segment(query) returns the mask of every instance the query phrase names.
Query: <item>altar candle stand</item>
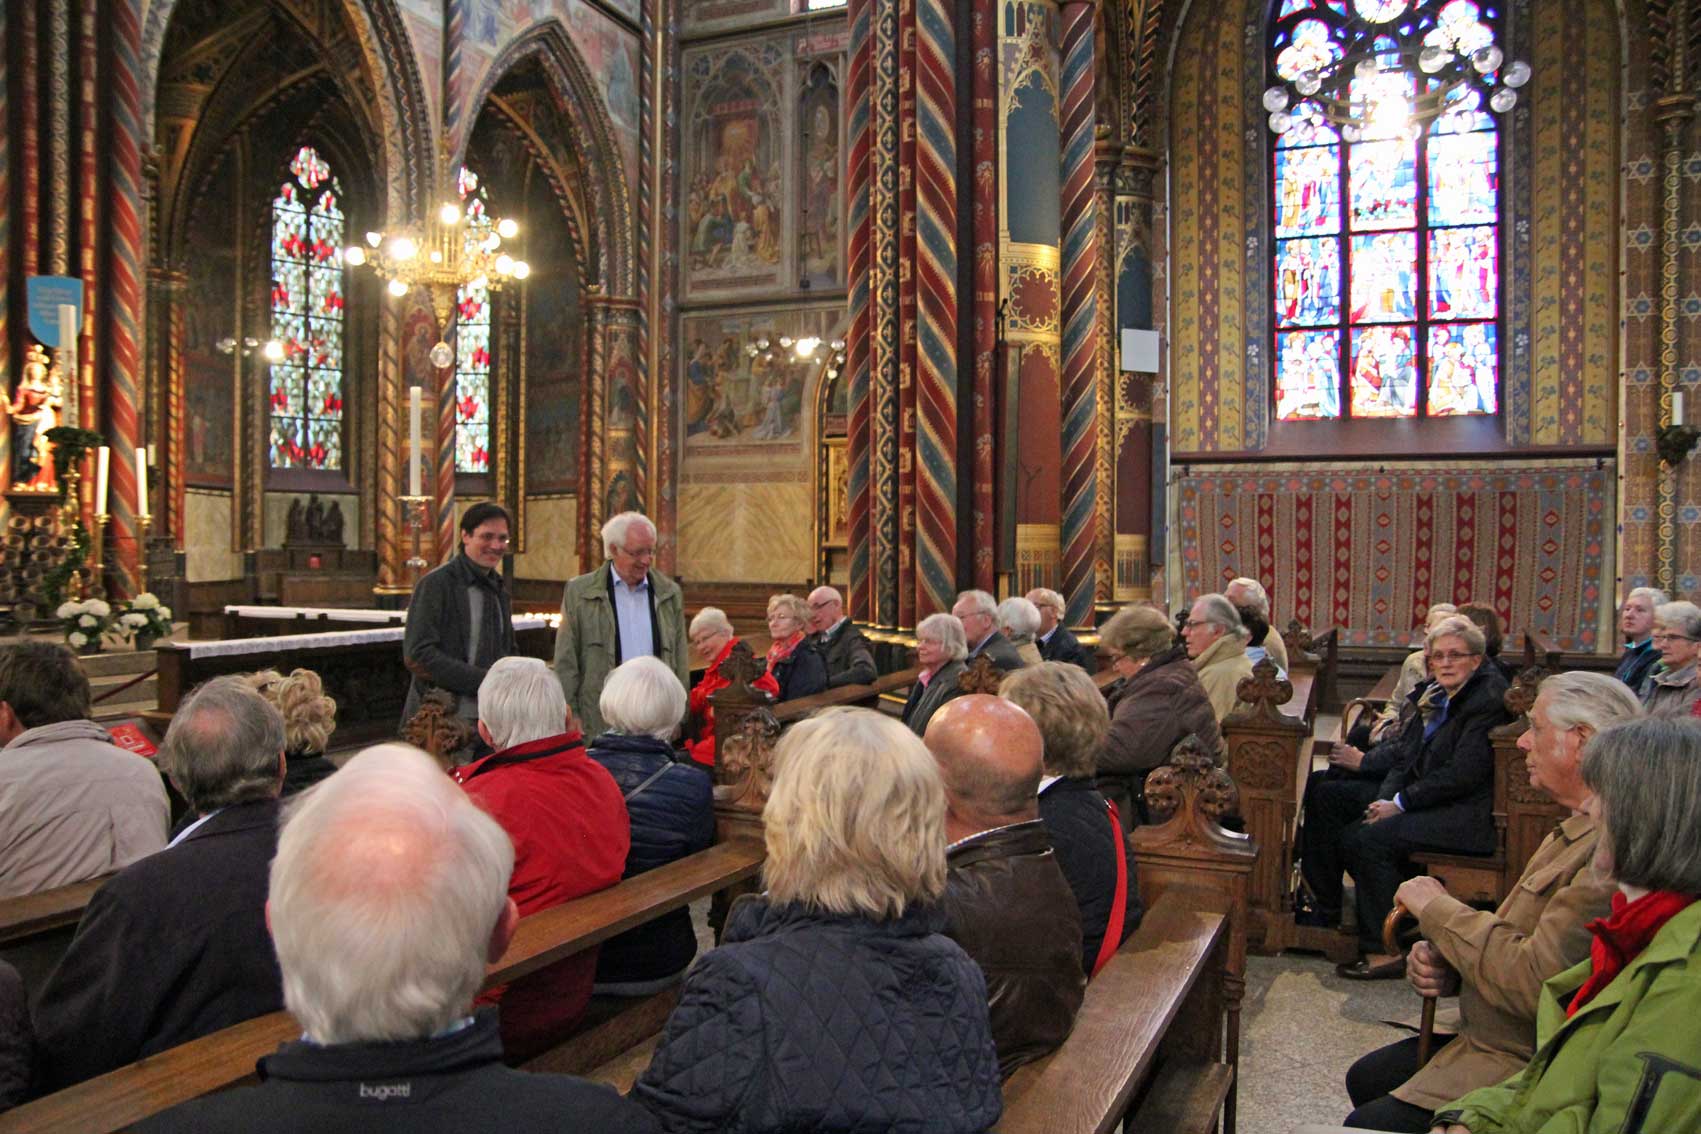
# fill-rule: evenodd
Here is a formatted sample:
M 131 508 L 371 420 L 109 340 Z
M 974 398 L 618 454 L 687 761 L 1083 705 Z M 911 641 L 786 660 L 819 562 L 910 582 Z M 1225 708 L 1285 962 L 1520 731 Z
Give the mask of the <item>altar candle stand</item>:
M 409 494 L 399 498 L 404 508 L 407 525 L 411 534 L 412 555 L 404 563 L 410 571 L 412 584 L 416 587 L 428 563 L 420 552 L 421 532 L 425 524 L 428 506 L 432 500 L 430 496 Z
M 89 591 L 97 597 L 105 598 L 104 575 L 104 543 L 106 527 L 111 518 L 108 509 L 108 497 L 110 462 L 110 446 L 101 446 L 97 452 L 94 528 L 91 534 L 92 544 L 93 581 Z
M 148 591 L 148 537 L 152 519 L 149 504 L 148 481 L 148 450 L 145 445 L 136 449 L 137 513 L 137 552 L 139 593 Z

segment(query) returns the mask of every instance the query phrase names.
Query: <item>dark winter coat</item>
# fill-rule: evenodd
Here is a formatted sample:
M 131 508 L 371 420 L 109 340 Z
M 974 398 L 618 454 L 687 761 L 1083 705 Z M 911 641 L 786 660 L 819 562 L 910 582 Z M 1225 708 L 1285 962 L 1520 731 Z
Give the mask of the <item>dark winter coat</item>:
M 24 983 L 17 970 L 0 960 L 0 1114 L 28 1098 L 32 1079 L 34 1042 Z
M 964 660 L 965 666 L 971 666 L 977 657 L 984 656 L 1001 672 L 1008 673 L 1024 667 L 1024 663 L 1013 643 L 995 628 L 977 648 L 971 648 L 967 656 Z
M 1117 805 L 1126 827 L 1132 823 L 1147 772 L 1164 764 L 1175 746 L 1189 736 L 1197 736 L 1209 751 L 1221 758 L 1223 743 L 1220 728 L 1208 696 L 1183 646 L 1176 646 L 1151 658 L 1135 676 L 1116 681 L 1107 692 L 1112 725 L 1099 751 L 1097 763 L 1100 790 Z
M 1078 905 L 1082 926 L 1082 968 L 1091 975 L 1103 941 L 1116 896 L 1118 845 L 1110 809 L 1090 778 L 1067 778 L 1054 781 L 1039 794 L 1039 814 L 1051 838 L 1056 857 Z M 1138 924 L 1143 911 L 1136 881 L 1131 839 L 1123 837 L 1121 847 L 1126 895 L 1123 921 L 1117 945 L 1127 940 Z
M 1499 670 L 1485 661 L 1450 700 L 1444 721 L 1425 739 L 1423 713 L 1414 711 L 1398 736 L 1366 752 L 1361 772 L 1385 770 L 1377 798 L 1391 801 L 1397 794 L 1404 813 L 1397 817 L 1401 835 L 1417 844 L 1450 848 L 1458 853 L 1488 853 L 1494 850 L 1495 832 L 1492 815 L 1494 756 L 1491 730 L 1511 719 L 1503 704 L 1507 686 Z M 1412 693 L 1415 703 L 1432 682 L 1422 683 Z
M 1042 659 L 1048 661 L 1059 661 L 1077 665 L 1090 673 L 1094 671 L 1091 657 L 1066 625 L 1059 622 L 1049 638 L 1042 640 L 1036 635 L 1035 643 L 1039 648 Z
M 768 668 L 779 687 L 778 703 L 821 693 L 828 688 L 828 670 L 823 656 L 810 639 L 805 638 L 784 658 L 772 663 Z
M 413 675 L 402 718 L 404 724 L 415 714 L 424 696 L 437 687 L 475 700 L 481 683 L 493 661 L 516 653 L 516 641 L 512 624 L 510 594 L 501 574 L 475 565 L 463 552 L 456 552 L 447 562 L 425 575 L 415 586 L 409 605 L 403 643 L 404 662 Z M 477 665 L 466 660 L 472 615 L 467 590 L 475 585 L 483 589 L 486 608 L 483 625 L 497 628 L 496 641 L 481 633 Z
M 962 661 L 953 660 L 941 665 L 925 685 L 918 680 L 910 688 L 901 719 L 918 736 L 924 735 L 933 714 L 947 702 L 964 694 L 959 681 L 966 667 Z
M 870 644 L 859 628 L 850 619 L 846 619 L 829 631 L 815 633 L 810 639 L 822 653 L 828 675 L 827 688 L 835 688 L 847 685 L 864 685 L 872 683 L 877 675 L 877 669 Z
M 708 848 L 714 840 L 715 826 L 711 776 L 665 741 L 605 731 L 590 748 L 588 756 L 608 770 L 625 799 L 632 837 L 623 878 L 630 878 Z M 682 972 L 696 955 L 697 942 L 689 909 L 683 907 L 608 940 L 601 947 L 596 970 L 597 983 L 647 982 Z
M 979 1132 L 989 1130 L 1001 1115 L 1000 1085 L 982 974 L 961 948 L 940 934 L 945 920 L 938 907 L 914 907 L 890 921 L 814 912 L 798 904 L 773 905 L 764 898 L 746 898 L 731 910 L 722 946 L 704 955 L 690 973 L 650 1065 L 631 1094 L 669 1131 L 737 1132 L 786 1131 Z

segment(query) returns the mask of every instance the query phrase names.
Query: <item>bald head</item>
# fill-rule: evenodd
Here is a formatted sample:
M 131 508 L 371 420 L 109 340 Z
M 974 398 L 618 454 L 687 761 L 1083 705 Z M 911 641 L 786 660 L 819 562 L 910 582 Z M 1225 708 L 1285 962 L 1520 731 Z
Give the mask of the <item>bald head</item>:
M 1043 741 L 1039 729 L 1027 712 L 1014 704 L 994 696 L 977 694 L 960 697 L 946 703 L 931 719 L 923 739 L 939 765 L 946 789 L 949 814 L 954 827 L 971 827 L 977 831 L 1038 818 L 1037 793 L 1043 770 Z
M 821 586 L 810 592 L 806 600 L 810 611 L 811 629 L 818 632 L 827 630 L 836 625 L 843 616 L 843 598 L 839 591 L 829 586 Z

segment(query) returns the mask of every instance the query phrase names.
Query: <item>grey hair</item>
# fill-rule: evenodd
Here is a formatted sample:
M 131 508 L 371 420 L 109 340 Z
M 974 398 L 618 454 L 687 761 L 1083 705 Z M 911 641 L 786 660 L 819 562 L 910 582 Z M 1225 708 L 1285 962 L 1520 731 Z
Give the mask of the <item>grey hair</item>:
M 515 850 L 503 828 L 418 749 L 394 743 L 369 748 L 352 758 L 341 771 L 287 805 L 268 887 L 271 931 L 282 975 L 285 1004 L 314 1043 L 390 1042 L 430 1037 L 466 1015 L 483 979 L 493 932 L 505 909 Z
M 960 592 L 955 601 L 959 604 L 968 601 L 971 608 L 970 613 L 983 613 L 996 619 L 998 605 L 996 599 L 988 592 L 976 589 Z
M 732 635 L 734 631 L 729 619 L 722 609 L 706 605 L 695 615 L 689 625 L 688 634 L 693 635 L 705 630 L 712 630 Z
M 1701 640 L 1701 608 L 1690 602 L 1681 600 L 1662 604 L 1656 607 L 1654 613 L 1654 622 L 1691 640 Z
M 533 657 L 510 656 L 499 659 L 491 665 L 479 687 L 478 696 L 479 719 L 490 734 L 490 741 L 495 748 L 504 749 L 560 734 L 566 729 L 567 703 L 558 677 L 546 663 Z
M 936 613 L 923 619 L 916 628 L 917 638 L 926 637 L 936 640 L 946 651 L 951 660 L 963 660 L 967 655 L 966 633 L 960 619 L 949 613 Z
M 1270 615 L 1270 600 L 1266 589 L 1258 580 L 1243 576 L 1231 580 L 1225 589 L 1239 587 L 1246 592 L 1248 601 L 1244 604 L 1252 607 L 1267 620 Z
M 1047 774 L 1065 777 L 1091 777 L 1097 769 L 1097 754 L 1111 727 L 1105 698 L 1086 671 L 1070 662 L 1046 661 L 1036 666 L 1026 666 L 1007 675 L 999 685 L 999 696 L 1025 710 L 1038 726 L 1044 745 L 1043 763 Z
M 605 558 L 612 558 L 616 548 L 626 548 L 626 536 L 634 525 L 647 529 L 652 539 L 659 537 L 654 523 L 641 512 L 629 511 L 618 514 L 606 521 L 601 530 Z
M 821 596 L 819 601 L 836 603 L 843 606 L 843 595 L 833 586 L 822 585 L 811 591 L 808 597 L 810 602 L 817 601 L 816 596 Z
M 1644 598 L 1648 600 L 1651 609 L 1655 609 L 1671 601 L 1667 593 L 1660 589 L 1645 586 L 1633 588 L 1625 596 L 1626 603 L 1635 598 Z
M 1203 604 L 1206 616 L 1204 621 L 1219 626 L 1227 633 L 1243 641 L 1247 640 L 1250 636 L 1235 606 L 1222 593 L 1208 593 L 1198 597 L 1195 601 L 1195 608 Z
M 1061 617 L 1066 611 L 1066 603 L 1061 594 L 1054 590 L 1044 587 L 1031 589 L 1025 597 L 1037 607 L 1048 607 L 1056 611 Z
M 767 614 L 770 616 L 778 610 L 798 623 L 800 627 L 806 631 L 809 627 L 811 611 L 804 599 L 794 594 L 780 593 L 770 597 L 767 606 Z
M 1571 671 L 1550 676 L 1541 682 L 1538 697 L 1542 702 L 1547 720 L 1561 732 L 1584 726 L 1596 734 L 1613 724 L 1643 716 L 1643 706 L 1625 684 L 1609 674 L 1580 671 Z
M 1443 620 L 1429 629 L 1425 637 L 1425 650 L 1429 650 L 1443 636 L 1452 636 L 1460 638 L 1466 645 L 1469 652 L 1473 655 L 1484 655 L 1486 651 L 1486 638 L 1482 630 L 1468 618 L 1462 615 L 1454 615 Z
M 159 764 L 195 812 L 202 814 L 227 806 L 273 798 L 281 793 L 281 766 L 285 745 L 285 723 L 278 709 L 252 688 L 245 675 L 227 675 L 211 679 L 192 691 L 177 708 L 160 747 Z
M 1001 629 L 1007 632 L 1013 641 L 1020 643 L 1030 641 L 1038 631 L 1041 619 L 1038 607 L 1024 597 L 1011 596 L 997 606 L 997 620 Z
M 1598 798 L 1604 827 L 1603 837 L 1613 860 L 1612 873 L 1618 882 L 1653 890 L 1668 890 L 1688 896 L 1701 895 L 1701 840 L 1681 836 L 1701 810 L 1701 728 L 1691 721 L 1645 718 L 1618 723 L 1597 733 L 1585 748 L 1581 769 L 1583 782 Z
M 763 879 L 775 903 L 797 902 L 818 910 L 883 920 L 901 915 L 911 903 L 933 903 L 943 895 L 946 877 L 945 792 L 937 764 L 921 740 L 895 719 L 867 709 L 827 709 L 785 731 L 774 751 L 774 783 L 763 814 L 767 852 Z
M 599 711 L 612 731 L 631 736 L 648 736 L 664 742 L 671 739 L 686 710 L 687 694 L 676 673 L 665 663 L 653 656 L 643 655 L 620 664 L 608 676 L 599 700 Z

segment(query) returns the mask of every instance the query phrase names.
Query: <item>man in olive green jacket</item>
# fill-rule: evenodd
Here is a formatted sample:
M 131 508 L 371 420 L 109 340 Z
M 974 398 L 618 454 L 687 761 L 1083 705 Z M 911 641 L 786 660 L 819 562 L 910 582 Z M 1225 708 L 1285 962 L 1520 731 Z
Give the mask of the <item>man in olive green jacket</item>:
M 656 656 L 674 670 L 684 688 L 689 689 L 689 659 L 682 591 L 676 582 L 651 567 L 658 535 L 652 522 L 639 512 L 625 512 L 610 519 L 601 530 L 607 562 L 595 570 L 568 581 L 564 590 L 554 661 L 555 671 L 587 742 L 606 731 L 598 702 L 608 675 L 619 664 L 636 656 Z

